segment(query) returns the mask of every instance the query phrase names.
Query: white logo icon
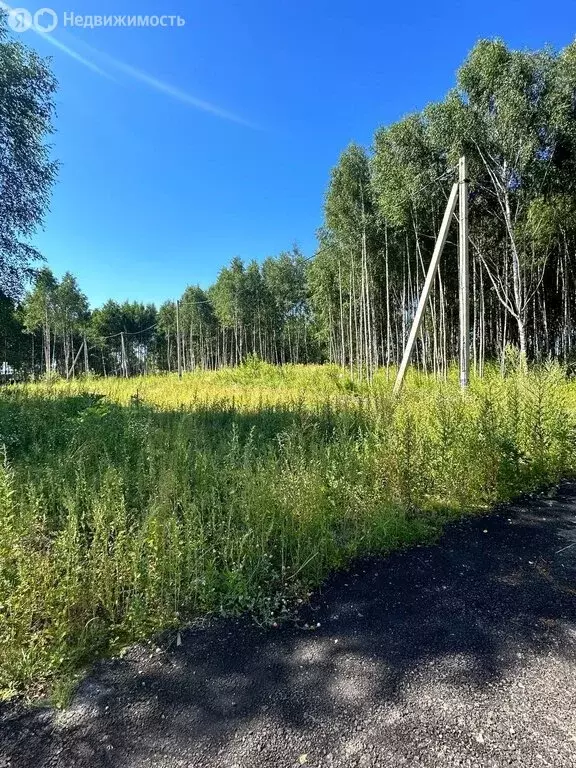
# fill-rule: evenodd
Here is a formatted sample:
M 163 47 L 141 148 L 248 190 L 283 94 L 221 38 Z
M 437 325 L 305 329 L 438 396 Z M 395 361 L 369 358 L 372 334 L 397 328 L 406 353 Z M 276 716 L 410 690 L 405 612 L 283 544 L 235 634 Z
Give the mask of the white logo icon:
M 11 29 L 16 32 L 21 33 L 28 31 L 33 25 L 33 20 L 32 15 L 26 8 L 18 8 L 10 10 L 7 21 Z
M 55 11 L 49 8 L 42 8 L 34 14 L 34 27 L 38 32 L 47 34 L 53 31 L 58 26 L 58 17 Z

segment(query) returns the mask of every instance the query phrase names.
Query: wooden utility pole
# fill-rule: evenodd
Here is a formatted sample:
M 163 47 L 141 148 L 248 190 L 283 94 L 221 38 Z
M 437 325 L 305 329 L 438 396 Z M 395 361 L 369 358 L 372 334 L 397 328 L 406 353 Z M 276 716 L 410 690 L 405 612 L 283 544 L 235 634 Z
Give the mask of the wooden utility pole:
M 66 373 L 67 379 L 72 375 L 73 371 L 83 349 L 83 345 L 80 345 L 80 346 L 72 363 L 70 367 L 68 368 Z
M 85 373 L 88 374 L 89 372 L 89 360 L 87 343 L 86 336 L 84 336 L 83 346 L 84 350 L 84 363 Z
M 177 359 L 178 375 L 180 379 L 182 376 L 181 349 L 180 329 L 179 312 L 179 300 L 176 303 L 176 332 L 177 354 Z
M 454 182 L 450 195 L 432 257 L 421 296 L 403 356 L 394 387 L 394 394 L 398 394 L 402 387 L 406 371 L 423 318 L 426 305 L 433 283 L 441 256 L 445 245 L 451 221 L 454 214 L 459 190 L 459 184 Z
M 128 367 L 126 353 L 124 334 L 124 332 L 121 332 L 121 345 L 122 365 L 123 373 L 124 377 L 128 378 Z
M 470 327 L 469 284 L 469 232 L 468 209 L 468 190 L 467 165 L 465 156 L 459 159 L 459 289 L 460 295 L 459 299 L 460 309 L 460 383 L 462 388 L 467 388 L 469 380 Z

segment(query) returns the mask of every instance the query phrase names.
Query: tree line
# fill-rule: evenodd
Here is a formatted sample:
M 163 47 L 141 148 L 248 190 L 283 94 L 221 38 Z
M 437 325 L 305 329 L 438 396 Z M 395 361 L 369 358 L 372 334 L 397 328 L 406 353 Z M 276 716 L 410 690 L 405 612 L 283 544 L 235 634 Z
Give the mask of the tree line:
M 501 41 L 479 41 L 458 71 L 456 84 L 443 101 L 376 131 L 371 152 L 352 144 L 343 153 L 332 173 L 325 203 L 325 222 L 320 234 L 320 248 L 311 268 L 310 284 L 313 303 L 322 320 L 329 357 L 369 373 L 376 366 L 399 361 L 420 294 L 452 182 L 456 180 L 458 157 L 467 156 L 470 181 L 471 271 L 471 341 L 473 364 L 480 373 L 486 359 L 503 359 L 508 344 L 517 344 L 522 355 L 537 359 L 552 356 L 568 362 L 574 354 L 576 199 L 576 44 L 556 53 L 549 49 L 533 52 L 511 50 Z M 440 373 L 458 356 L 457 241 L 455 225 L 440 268 L 415 355 L 422 368 Z
M 234 258 L 208 290 L 191 284 L 178 299 L 159 306 L 111 302 L 91 311 L 72 274 L 58 282 L 47 269 L 41 270 L 24 298 L 4 288 L 0 308 L 0 358 L 28 373 L 56 372 L 69 377 L 87 369 L 105 375 L 177 369 L 178 359 L 185 370 L 237 365 L 252 354 L 272 363 L 332 361 L 361 377 L 370 377 L 377 367 L 396 364 L 401 358 L 460 156 L 468 157 L 471 245 L 471 342 L 473 367 L 481 373 L 486 360 L 504 360 L 507 345 L 516 345 L 523 356 L 537 360 L 552 357 L 569 362 L 575 353 L 576 207 L 576 42 L 561 50 L 517 51 L 496 40 L 478 42 L 457 72 L 455 86 L 442 100 L 377 131 L 369 150 L 353 143 L 344 150 L 329 177 L 316 253 L 308 259 L 296 248 L 259 263 Z M 441 375 L 458 355 L 457 236 L 453 226 L 417 343 L 415 360 L 421 368 Z M 47 164 L 43 175 L 48 185 L 55 168 Z M 38 78 L 51 88 L 47 73 L 39 66 Z
M 95 372 L 101 375 L 131 375 L 159 371 L 176 371 L 179 359 L 182 370 L 210 369 L 239 364 L 251 354 L 274 364 L 322 361 L 323 357 L 308 298 L 307 260 L 295 246 L 291 251 L 266 259 L 261 265 L 253 261 L 246 266 L 238 257 L 221 270 L 214 285 L 205 290 L 198 286 L 188 286 L 177 301 L 167 301 L 157 308 L 154 304 L 109 301 L 92 311 L 73 274 L 66 273 L 59 282 L 47 267 L 39 271 L 33 286 L 18 304 L 5 297 L 0 303 L 0 317 L 7 317 L 0 330 L 0 357 L 15 369 L 28 375 L 55 374 L 70 378 L 82 373 Z

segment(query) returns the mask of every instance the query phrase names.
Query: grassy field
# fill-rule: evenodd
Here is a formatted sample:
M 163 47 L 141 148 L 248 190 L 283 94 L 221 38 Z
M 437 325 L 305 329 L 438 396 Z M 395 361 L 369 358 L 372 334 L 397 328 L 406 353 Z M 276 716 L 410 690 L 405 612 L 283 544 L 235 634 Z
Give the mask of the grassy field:
M 357 384 L 334 367 L 274 367 L 253 363 L 235 369 L 186 375 L 181 381 L 173 375 L 131 379 L 90 379 L 2 388 L 0 397 L 0 536 L 0 690 L 5 697 L 23 691 L 63 696 L 66 682 L 95 657 L 119 651 L 123 645 L 207 613 L 228 614 L 250 611 L 262 622 L 276 624 L 331 571 L 358 555 L 384 551 L 436 535 L 446 520 L 489 506 L 572 473 L 575 462 L 576 387 L 557 366 L 509 374 L 504 380 L 493 370 L 462 395 L 454 377 L 445 383 L 413 374 L 400 398 L 394 398 L 384 371 L 379 373 L 372 387 Z

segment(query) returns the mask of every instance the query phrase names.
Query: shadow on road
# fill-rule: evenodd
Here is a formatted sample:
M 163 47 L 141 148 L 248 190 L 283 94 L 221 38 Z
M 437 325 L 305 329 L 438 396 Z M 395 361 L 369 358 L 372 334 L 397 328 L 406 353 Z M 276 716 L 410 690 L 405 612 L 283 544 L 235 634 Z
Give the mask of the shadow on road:
M 248 622 L 224 620 L 182 634 L 182 643 L 157 652 L 155 647 L 133 649 L 125 659 L 101 663 L 81 687 L 70 709 L 59 715 L 46 710 L 25 712 L 6 707 L 2 723 L 2 755 L 11 758 L 10 768 L 51 765 L 66 766 L 107 766 L 158 765 L 220 765 L 216 757 L 234 740 L 249 738 L 254 726 L 269 734 L 314 731 L 315 724 L 329 720 L 332 724 L 360 722 L 369 708 L 403 700 L 417 671 L 433 664 L 436 678 L 469 691 L 483 689 L 508 676 L 524 653 L 554 653 L 574 658 L 574 629 L 576 621 L 576 484 L 564 483 L 554 498 L 542 497 L 502 508 L 493 515 L 448 525 L 439 545 L 417 547 L 379 559 L 357 562 L 349 571 L 335 575 L 303 611 L 298 624 L 265 631 Z M 257 755 L 245 765 L 259 765 Z

